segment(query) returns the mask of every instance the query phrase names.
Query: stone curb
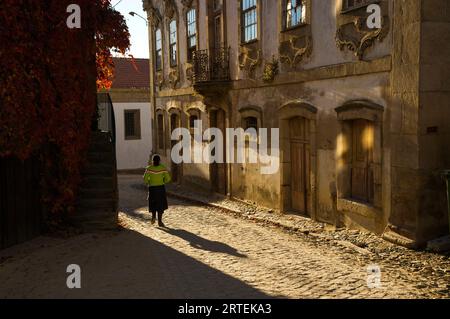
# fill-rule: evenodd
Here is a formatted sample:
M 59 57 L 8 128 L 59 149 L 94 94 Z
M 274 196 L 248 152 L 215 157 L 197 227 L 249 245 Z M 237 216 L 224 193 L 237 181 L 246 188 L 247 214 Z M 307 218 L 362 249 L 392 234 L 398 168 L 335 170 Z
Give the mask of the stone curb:
M 319 238 L 327 237 L 324 235 L 306 230 L 301 228 L 270 220 L 259 217 L 251 216 L 246 215 L 240 211 L 234 210 L 228 207 L 212 203 L 190 196 L 178 194 L 172 191 L 167 190 L 167 195 L 170 197 L 202 206 L 210 207 L 219 210 L 237 217 L 262 224 L 266 226 L 273 226 L 289 232 L 300 233 L 309 236 Z M 348 241 L 335 241 L 336 244 L 345 247 L 354 251 L 362 255 L 369 256 L 373 253 L 366 249 L 359 247 Z
M 167 195 L 170 197 L 194 203 L 199 205 L 206 206 L 224 211 L 233 215 L 238 216 L 244 218 L 248 220 L 255 221 L 283 228 L 285 230 L 297 232 L 301 232 L 306 234 L 310 234 L 308 230 L 303 230 L 297 227 L 292 226 L 262 218 L 259 217 L 249 216 L 246 215 L 240 211 L 234 210 L 228 207 L 212 203 L 196 198 L 190 196 L 177 194 L 171 191 L 167 191 Z

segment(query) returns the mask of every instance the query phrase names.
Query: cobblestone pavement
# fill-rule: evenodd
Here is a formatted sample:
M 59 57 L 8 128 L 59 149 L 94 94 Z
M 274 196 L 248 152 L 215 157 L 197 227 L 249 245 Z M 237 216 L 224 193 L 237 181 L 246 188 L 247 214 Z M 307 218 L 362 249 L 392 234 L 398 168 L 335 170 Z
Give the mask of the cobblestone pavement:
M 308 230 L 296 232 L 285 231 L 269 222 L 263 226 L 254 219 L 248 219 L 249 213 L 242 219 L 210 207 L 203 207 L 172 199 L 170 208 L 165 217 L 168 229 L 149 227 L 149 216 L 145 207 L 123 207 L 122 221 L 128 227 L 136 230 L 201 262 L 230 276 L 238 279 L 270 296 L 276 296 L 294 298 L 448 298 L 450 294 L 450 265 L 448 256 L 413 252 L 387 243 L 376 253 L 357 246 L 348 239 L 352 233 L 357 239 L 363 236 L 354 232 L 349 232 L 345 235 L 324 234 L 323 226 L 308 220 L 303 222 L 309 225 Z M 124 176 L 122 186 L 131 188 L 122 190 L 123 196 L 131 196 L 124 203 L 132 203 L 132 199 L 139 188 L 139 177 Z M 381 288 L 369 289 L 367 282 L 368 276 L 367 269 L 368 265 L 378 265 L 381 269 Z M 400 257 L 403 253 L 414 259 L 407 263 L 402 263 Z M 415 265 L 426 266 L 421 268 Z
M 362 248 L 355 245 L 351 235 L 362 240 L 362 235 L 350 232 L 344 235 L 334 232 L 327 232 L 323 226 L 304 219 L 293 219 L 293 223 L 302 224 L 302 231 L 294 231 L 255 219 L 235 215 L 221 209 L 198 205 L 177 199 L 170 199 L 170 207 L 165 216 L 166 228 L 152 227 L 146 205 L 146 191 L 139 186 L 140 176 L 120 176 L 120 221 L 122 230 L 79 235 L 67 239 L 42 237 L 28 243 L 0 252 L 0 298 L 228 298 L 449 298 L 449 261 L 447 256 L 412 252 L 386 245 L 382 250 L 377 244 Z M 82 290 L 69 290 L 66 286 L 66 267 L 70 264 L 79 264 L 82 270 Z M 367 284 L 367 265 L 377 264 L 381 269 L 381 287 L 370 289 Z M 409 256 L 409 262 L 403 262 L 403 255 Z

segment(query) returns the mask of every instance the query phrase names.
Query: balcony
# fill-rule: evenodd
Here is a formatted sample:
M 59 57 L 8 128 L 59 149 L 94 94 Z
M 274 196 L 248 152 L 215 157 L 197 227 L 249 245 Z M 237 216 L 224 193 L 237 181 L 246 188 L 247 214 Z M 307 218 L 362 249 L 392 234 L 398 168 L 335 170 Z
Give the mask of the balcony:
M 206 50 L 198 50 L 193 53 L 193 77 L 194 89 L 199 93 L 203 95 L 222 93 L 229 88 L 230 80 L 230 48 L 218 48 L 220 49 Z

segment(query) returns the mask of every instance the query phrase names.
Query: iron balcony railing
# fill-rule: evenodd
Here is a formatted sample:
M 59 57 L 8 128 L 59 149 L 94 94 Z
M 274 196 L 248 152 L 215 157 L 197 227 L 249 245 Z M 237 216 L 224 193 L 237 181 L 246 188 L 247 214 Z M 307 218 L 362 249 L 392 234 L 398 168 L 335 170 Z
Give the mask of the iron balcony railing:
M 209 82 L 214 81 L 230 81 L 230 64 L 229 66 L 230 58 L 230 48 L 221 47 L 223 48 L 208 50 L 198 50 L 194 52 L 193 57 L 193 63 L 194 71 L 193 78 L 195 83 Z

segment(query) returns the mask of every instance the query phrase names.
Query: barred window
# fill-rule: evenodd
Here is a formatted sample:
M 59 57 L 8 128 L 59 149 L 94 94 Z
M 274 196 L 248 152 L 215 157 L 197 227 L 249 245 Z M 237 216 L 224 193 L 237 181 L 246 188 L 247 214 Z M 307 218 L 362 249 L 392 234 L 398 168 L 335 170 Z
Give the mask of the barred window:
M 302 24 L 305 23 L 306 19 L 306 7 L 305 0 L 286 0 L 286 28 L 291 28 Z
M 162 36 L 161 29 L 157 29 L 155 32 L 155 60 L 156 70 L 159 71 L 162 69 Z
M 241 0 L 242 9 L 241 24 L 242 28 L 241 33 L 242 31 L 242 42 L 249 42 L 258 38 L 258 25 L 257 4 L 257 0 Z
M 380 1 L 378 0 L 343 0 L 343 6 L 342 10 L 344 11 L 348 11 L 364 7 L 372 3 L 376 3 Z
M 198 116 L 196 115 L 191 115 L 189 118 L 189 127 L 190 129 L 194 129 L 195 127 L 195 121 L 199 120 L 198 119 Z
M 140 110 L 125 110 L 124 112 L 125 126 L 125 140 L 134 140 L 141 139 L 140 115 Z
M 193 52 L 196 51 L 197 45 L 197 35 L 196 14 L 196 9 L 192 9 L 187 12 L 187 35 L 188 57 L 188 61 L 191 61 L 193 57 Z
M 169 25 L 170 37 L 169 41 L 170 47 L 170 66 L 172 66 L 172 67 L 177 65 L 177 24 L 176 20 L 172 20 Z
M 258 130 L 258 119 L 256 117 L 250 116 L 245 118 L 245 128 L 246 130 L 252 128 Z

